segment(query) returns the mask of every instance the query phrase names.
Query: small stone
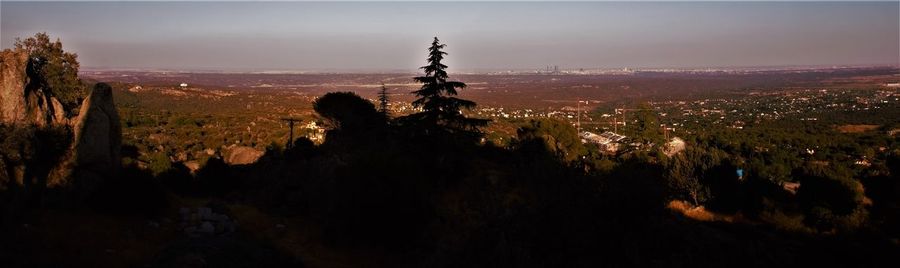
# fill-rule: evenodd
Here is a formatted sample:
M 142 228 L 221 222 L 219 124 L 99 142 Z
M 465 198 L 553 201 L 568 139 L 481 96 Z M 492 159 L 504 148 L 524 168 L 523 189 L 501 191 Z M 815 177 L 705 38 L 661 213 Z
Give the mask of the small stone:
M 225 232 L 230 233 L 232 233 L 236 231 L 236 224 L 235 224 L 231 222 L 227 222 L 223 224 L 225 225 L 224 226 Z
M 213 234 L 215 231 L 215 227 L 209 222 L 203 222 L 200 227 L 199 232 L 202 233 L 209 234 Z
M 149 223 L 148 221 L 148 226 L 152 228 L 159 228 L 160 226 L 160 224 L 158 222 L 154 221 L 150 221 Z
M 178 257 L 175 261 L 174 267 L 207 267 L 207 263 L 202 255 L 194 253 L 191 253 Z
M 281 229 L 285 228 L 287 227 L 283 224 L 276 224 L 275 226 L 276 228 Z
M 213 221 L 218 221 L 220 216 L 220 214 L 212 213 L 208 215 L 207 216 L 204 220 Z
M 211 209 L 207 207 L 201 207 L 199 208 L 198 209 L 198 214 L 200 215 L 201 219 L 207 219 L 213 214 Z

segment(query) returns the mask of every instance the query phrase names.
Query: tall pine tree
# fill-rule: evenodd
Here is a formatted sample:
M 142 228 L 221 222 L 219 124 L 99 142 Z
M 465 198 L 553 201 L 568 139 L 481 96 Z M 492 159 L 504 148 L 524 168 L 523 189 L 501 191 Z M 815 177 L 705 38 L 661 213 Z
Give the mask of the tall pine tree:
M 418 108 L 422 108 L 422 112 L 411 115 L 410 117 L 429 128 L 438 127 L 451 132 L 480 133 L 479 127 L 486 125 L 490 121 L 485 119 L 467 118 L 462 113 L 461 108 L 471 109 L 477 106 L 475 102 L 454 97 L 458 94 L 457 89 L 465 88 L 467 84 L 457 81 L 448 81 L 448 75 L 445 70 L 448 66 L 441 63 L 446 53 L 441 50 L 447 45 L 441 44 L 436 36 L 428 50 L 429 54 L 427 59 L 428 65 L 421 67 L 426 75 L 413 78 L 418 82 L 423 83 L 420 89 L 413 92 L 418 98 L 412 104 Z
M 379 112 L 386 118 L 390 117 L 389 116 L 389 110 L 388 108 L 389 104 L 389 100 L 386 86 L 382 83 L 381 89 L 378 95 L 379 104 Z

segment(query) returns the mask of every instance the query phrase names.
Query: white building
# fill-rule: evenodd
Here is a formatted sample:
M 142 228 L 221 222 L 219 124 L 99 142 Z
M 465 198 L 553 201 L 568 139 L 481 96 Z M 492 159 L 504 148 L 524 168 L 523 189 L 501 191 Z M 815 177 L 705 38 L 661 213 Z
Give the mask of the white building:
M 589 143 L 598 145 L 599 149 L 605 152 L 612 153 L 618 151 L 620 142 L 626 139 L 626 137 L 612 132 L 605 132 L 599 135 L 591 132 L 585 131 L 581 133 L 582 143 Z
M 325 136 L 325 129 L 320 126 L 319 127 L 315 121 L 311 121 L 303 127 L 309 130 L 307 133 L 306 137 L 316 144 L 320 144 L 324 142 Z
M 665 154 L 670 157 L 685 149 L 686 147 L 685 141 L 677 137 L 673 137 L 670 141 L 666 143 Z

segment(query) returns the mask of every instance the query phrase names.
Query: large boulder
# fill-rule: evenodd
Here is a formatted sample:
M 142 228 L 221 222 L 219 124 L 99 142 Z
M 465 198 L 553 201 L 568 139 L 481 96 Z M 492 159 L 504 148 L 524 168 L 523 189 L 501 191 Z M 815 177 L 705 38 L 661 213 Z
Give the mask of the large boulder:
M 79 178 L 87 176 L 102 179 L 114 176 L 121 166 L 121 122 L 114 103 L 111 87 L 104 83 L 97 83 L 88 97 L 82 104 L 75 126 L 74 163 Z
M 27 73 L 27 68 L 29 63 L 27 51 L 21 50 L 7 50 L 0 52 L 0 69 L 0 103 L 0 122 L 9 125 L 23 124 L 28 125 L 35 125 L 39 127 L 58 126 L 65 126 L 68 122 L 63 105 L 54 97 L 47 94 L 46 90 L 32 80 Z
M 3 50 L 0 54 L 0 123 L 8 124 L 12 124 L 20 120 L 24 120 L 25 114 L 25 88 L 29 81 L 26 71 L 28 59 L 28 54 L 23 51 Z
M 224 162 L 231 165 L 243 165 L 255 163 L 264 153 L 263 151 L 255 149 L 256 148 L 245 146 L 235 146 L 226 150 L 227 152 L 224 159 Z
M 67 125 L 68 120 L 67 119 L 62 104 L 54 97 L 48 97 L 43 90 L 34 90 L 26 93 L 25 110 L 24 108 L 25 114 L 24 123 L 29 124 L 33 124 L 39 127 L 58 126 Z
M 23 200 L 30 198 L 31 192 L 38 194 L 45 188 L 64 188 L 72 190 L 77 196 L 84 197 L 91 195 L 104 180 L 114 178 L 121 168 L 121 124 L 113 99 L 111 86 L 101 83 L 96 85 L 90 94 L 82 103 L 77 117 L 69 118 L 63 104 L 30 71 L 28 52 L 20 49 L 7 49 L 0 52 L 0 123 L 3 131 L 0 142 L 7 151 L 0 151 L 0 165 L 4 171 L 0 181 L 5 186 L 0 189 L 14 187 L 29 190 L 19 196 Z
M 8 135 L 2 141 L 8 149 L 17 147 L 18 152 L 6 151 L 7 158 L 17 155 L 27 157 L 2 160 L 8 162 L 1 164 L 15 171 L 8 174 L 1 180 L 15 182 L 9 185 L 22 187 L 26 181 L 38 182 L 33 178 L 25 178 L 26 174 L 40 177 L 41 187 L 64 183 L 68 172 L 63 168 L 70 152 L 66 149 L 71 143 L 71 134 L 63 105 L 30 76 L 28 52 L 20 49 L 0 51 L 0 125 L 4 125 Z M 47 175 L 48 169 L 53 171 Z M 42 150 L 35 151 L 35 147 Z

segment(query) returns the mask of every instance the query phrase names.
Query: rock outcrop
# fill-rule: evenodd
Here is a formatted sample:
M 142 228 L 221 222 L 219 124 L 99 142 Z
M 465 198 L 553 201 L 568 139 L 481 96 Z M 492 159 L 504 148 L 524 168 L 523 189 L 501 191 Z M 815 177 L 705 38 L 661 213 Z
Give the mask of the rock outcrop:
M 224 162 L 231 165 L 243 165 L 255 163 L 264 153 L 263 151 L 255 149 L 256 148 L 245 146 L 235 146 L 227 150 L 227 153 L 224 158 Z
M 235 232 L 238 223 L 232 219 L 222 211 L 216 211 L 209 207 L 201 207 L 195 208 L 182 207 L 179 210 L 181 220 L 179 226 L 185 234 L 191 237 L 218 235 L 225 235 Z
M 111 87 L 104 83 L 98 83 L 92 90 L 88 98 L 83 102 L 75 125 L 74 162 L 79 178 L 87 176 L 95 178 L 108 178 L 114 176 L 121 166 L 121 123 L 113 99 Z
M 46 96 L 43 90 L 37 90 L 33 91 L 27 92 L 25 106 L 25 124 L 33 124 L 39 127 L 56 126 L 67 126 L 69 121 L 65 114 L 64 108 L 57 98 Z
M 0 178 L 4 181 L 19 182 L 19 187 L 25 181 L 34 181 L 37 185 L 30 185 L 26 188 L 49 188 L 73 186 L 80 196 L 87 195 L 104 179 L 115 177 L 121 166 L 121 123 L 113 100 L 112 89 L 109 85 L 102 83 L 95 85 L 91 93 L 83 102 L 77 117 L 68 118 L 63 105 L 46 89 L 29 74 L 29 62 L 28 53 L 23 50 L 7 50 L 0 51 L 0 123 L 9 129 L 22 130 L 29 130 L 35 133 L 62 133 L 50 139 L 38 135 L 34 138 L 15 141 L 21 144 L 11 144 L 12 148 L 34 148 L 33 145 L 64 144 L 59 151 L 45 156 L 35 155 L 32 161 L 50 161 L 50 163 L 31 163 L 20 161 L 9 162 L 0 164 L 10 170 L 21 170 L 31 166 L 50 171 L 38 174 L 34 168 L 29 168 L 29 172 L 6 172 L 13 178 Z M 30 174 L 41 178 L 24 178 L 25 174 Z
M 45 89 L 35 84 L 26 71 L 29 63 L 27 51 L 19 50 L 5 50 L 0 53 L 0 87 L 0 123 L 11 125 L 23 124 L 28 125 L 34 125 L 39 127 L 58 126 L 66 125 L 68 122 L 63 105 L 54 97 L 46 93 Z
M 0 53 L 0 85 L 0 114 L 0 122 L 7 124 L 11 124 L 24 119 L 25 96 L 25 86 L 28 84 L 29 80 L 25 71 L 27 66 L 28 57 L 27 53 L 23 53 L 10 50 L 5 50 Z

